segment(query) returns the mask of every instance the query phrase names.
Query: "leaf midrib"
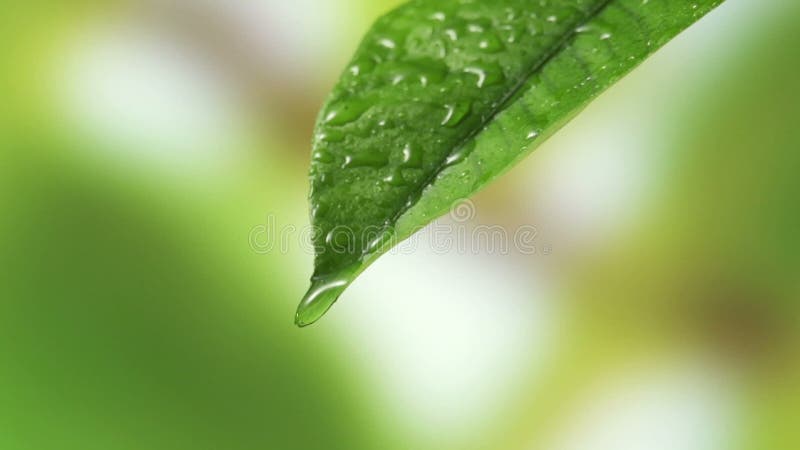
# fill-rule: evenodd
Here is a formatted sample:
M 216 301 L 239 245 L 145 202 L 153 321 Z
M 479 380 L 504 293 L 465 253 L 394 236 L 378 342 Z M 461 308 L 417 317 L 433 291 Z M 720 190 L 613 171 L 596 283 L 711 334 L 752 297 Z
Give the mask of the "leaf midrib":
M 553 46 L 553 50 L 531 66 L 517 84 L 513 86 L 497 105 L 475 129 L 464 137 L 448 154 L 449 156 L 466 145 L 483 131 L 487 125 L 494 121 L 497 116 L 508 108 L 512 99 L 522 90 L 532 77 L 548 64 L 565 49 L 568 43 L 578 34 L 576 29 L 592 21 L 597 17 L 616 0 L 605 0 L 591 11 L 581 23 L 573 27 Z M 411 193 L 404 204 L 390 220 L 387 228 L 394 224 L 407 212 L 416 205 L 424 190 L 428 186 L 449 166 L 445 157 L 433 173 L 423 180 L 419 188 Z M 362 257 L 372 252 L 363 251 Z M 417 199 L 412 204 L 411 199 Z

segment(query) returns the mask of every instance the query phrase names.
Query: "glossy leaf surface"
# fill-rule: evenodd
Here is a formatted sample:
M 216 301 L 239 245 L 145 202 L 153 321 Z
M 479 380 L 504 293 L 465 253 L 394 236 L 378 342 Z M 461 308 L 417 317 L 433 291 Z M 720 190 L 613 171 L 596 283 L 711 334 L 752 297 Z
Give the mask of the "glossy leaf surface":
M 565 124 L 590 101 L 622 77 L 668 41 L 723 1 L 717 0 L 415 0 L 381 18 L 368 33 L 319 115 L 313 146 L 311 208 L 316 256 L 312 285 L 298 309 L 296 324 L 303 326 L 320 319 L 344 290 L 375 258 L 496 178 Z

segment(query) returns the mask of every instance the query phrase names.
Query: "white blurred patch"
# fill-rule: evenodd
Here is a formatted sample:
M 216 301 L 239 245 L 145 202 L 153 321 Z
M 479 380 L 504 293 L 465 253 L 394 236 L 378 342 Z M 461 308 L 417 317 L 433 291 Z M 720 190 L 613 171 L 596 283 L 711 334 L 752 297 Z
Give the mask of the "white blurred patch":
M 637 72 L 594 102 L 572 122 L 534 153 L 515 173 L 524 175 L 512 180 L 529 206 L 528 215 L 531 221 L 540 225 L 553 240 L 554 251 L 564 256 L 574 252 L 585 252 L 619 234 L 647 201 L 657 179 L 658 155 L 663 149 L 657 137 L 663 111 L 649 107 L 661 95 L 651 93 L 650 85 L 639 86 L 635 78 L 648 75 Z
M 330 55 L 343 51 L 335 37 L 339 35 L 342 25 L 347 23 L 346 8 L 339 2 L 312 0 L 269 0 L 263 1 L 241 0 L 214 0 L 228 11 L 229 16 L 238 27 L 252 42 L 255 56 L 275 66 L 279 64 L 282 70 L 295 77 L 301 77 L 311 82 L 317 79 L 321 63 L 329 61 Z
M 184 174 L 220 170 L 235 157 L 236 141 L 240 138 L 241 104 L 237 99 L 231 83 L 188 46 L 165 34 L 157 32 L 143 24 L 128 23 L 124 24 L 107 24 L 87 33 L 74 47 L 68 58 L 61 83 L 63 106 L 68 121 L 76 131 L 99 141 L 103 149 L 112 152 L 112 157 Z
M 234 39 L 241 48 L 237 49 L 247 54 L 254 65 L 270 72 L 272 78 L 312 83 L 318 79 L 322 67 L 328 69 L 331 56 L 343 53 L 340 38 L 343 34 L 342 25 L 351 23 L 351 12 L 344 1 L 294 0 L 290 1 L 276 0 L 148 0 L 157 7 L 166 7 L 181 11 L 191 12 L 209 18 L 218 26 L 235 34 Z M 348 49 L 344 53 L 349 55 L 352 51 Z
M 554 442 L 545 448 L 557 450 L 724 450 L 729 442 L 734 425 L 734 401 L 728 378 L 722 368 L 709 368 L 700 363 L 643 374 L 606 389 L 589 398 L 585 405 L 560 433 Z
M 502 416 L 502 411 L 514 397 L 516 388 L 535 374 L 549 354 L 553 334 L 558 321 L 545 285 L 517 259 L 508 255 L 441 253 L 420 242 L 415 252 L 386 255 L 365 272 L 349 289 L 346 300 L 336 306 L 337 322 L 347 325 L 346 333 L 352 341 L 352 362 L 366 365 L 372 372 L 387 406 L 418 433 L 438 439 L 468 438 L 479 433 L 495 419 Z
M 594 242 L 603 241 L 609 233 L 625 222 L 640 203 L 652 170 L 651 156 L 646 151 L 646 139 L 641 133 L 620 130 L 619 115 L 611 113 L 608 121 L 598 115 L 585 122 L 576 124 L 572 131 L 559 137 L 553 148 L 542 155 L 529 179 L 533 181 L 531 203 L 536 205 L 536 217 L 549 230 L 553 230 L 557 235 L 558 247 L 587 248 Z

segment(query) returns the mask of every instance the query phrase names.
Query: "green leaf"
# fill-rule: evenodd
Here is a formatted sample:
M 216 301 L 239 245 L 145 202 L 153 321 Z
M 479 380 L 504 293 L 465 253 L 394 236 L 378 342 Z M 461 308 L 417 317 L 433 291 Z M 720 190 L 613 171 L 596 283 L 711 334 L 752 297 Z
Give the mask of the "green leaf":
M 319 115 L 313 146 L 310 196 L 316 258 L 311 287 L 297 310 L 296 323 L 301 326 L 313 323 L 325 313 L 354 278 L 383 253 L 447 211 L 454 202 L 468 197 L 503 173 L 559 129 L 593 99 L 687 27 L 724 1 L 718 0 L 414 0 L 383 17 L 371 28 Z

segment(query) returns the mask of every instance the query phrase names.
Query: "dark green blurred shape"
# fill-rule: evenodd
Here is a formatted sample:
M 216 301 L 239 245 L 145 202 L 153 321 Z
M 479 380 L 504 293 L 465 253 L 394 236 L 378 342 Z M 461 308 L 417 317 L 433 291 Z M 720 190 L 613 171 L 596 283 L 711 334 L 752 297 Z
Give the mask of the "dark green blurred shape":
M 8 184 L 14 198 L 3 205 L 0 252 L 2 299 L 0 306 L 0 439 L 1 449 L 287 449 L 376 448 L 373 440 L 378 418 L 362 401 L 338 361 L 324 351 L 319 338 L 293 330 L 280 297 L 287 294 L 279 276 L 263 273 L 264 282 L 236 271 L 243 265 L 219 246 L 221 228 L 208 223 L 208 211 L 168 205 L 179 198 L 154 199 L 157 193 L 138 192 L 63 162 L 36 160 L 28 156 L 17 161 L 15 178 Z M 17 147 L 23 155 L 51 154 L 23 144 Z M 57 153 L 70 149 L 52 143 Z M 248 259 L 245 236 L 242 259 Z
M 84 14 L 78 5 L 11 2 L 0 16 L 4 39 L 3 112 L 0 116 L 0 379 L 0 450 L 232 449 L 368 449 L 392 447 L 392 439 L 386 432 L 386 416 L 367 400 L 346 354 L 337 358 L 323 345 L 328 333 L 301 333 L 291 325 L 291 304 L 283 299 L 298 295 L 289 289 L 281 255 L 256 256 L 247 245 L 248 229 L 268 207 L 283 208 L 281 189 L 245 193 L 249 200 L 263 199 L 246 213 L 200 196 L 193 197 L 163 180 L 87 158 L 89 144 L 65 131 L 48 108 L 41 84 L 44 54 L 57 42 L 61 25 Z M 278 173 L 285 162 L 272 161 L 269 169 Z M 232 194 L 223 204 L 247 201 Z

